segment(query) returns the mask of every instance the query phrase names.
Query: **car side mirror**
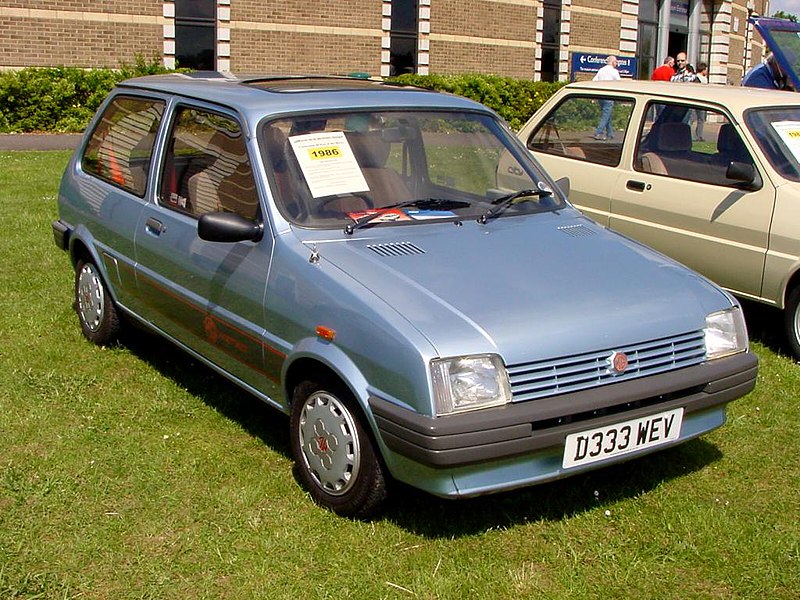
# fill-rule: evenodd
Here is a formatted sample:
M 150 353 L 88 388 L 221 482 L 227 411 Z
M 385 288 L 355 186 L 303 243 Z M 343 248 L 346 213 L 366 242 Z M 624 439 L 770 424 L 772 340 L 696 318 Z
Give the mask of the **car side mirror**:
M 211 212 L 200 216 L 197 227 L 198 235 L 203 240 L 214 242 L 232 243 L 243 241 L 258 241 L 263 236 L 263 225 L 255 223 L 235 213 Z
M 570 188 L 570 181 L 568 177 L 562 177 L 555 181 L 555 184 L 564 195 L 565 197 L 569 198 Z
M 751 188 L 756 188 L 760 187 L 760 182 L 757 177 L 757 173 L 753 164 L 735 161 L 730 162 L 726 171 L 726 178 L 741 183 L 744 187 Z

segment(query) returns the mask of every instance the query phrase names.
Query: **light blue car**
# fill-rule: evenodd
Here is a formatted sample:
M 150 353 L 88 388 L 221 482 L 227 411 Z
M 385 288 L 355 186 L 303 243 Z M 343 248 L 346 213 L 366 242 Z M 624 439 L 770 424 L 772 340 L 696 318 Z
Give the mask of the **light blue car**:
M 567 203 L 568 181 L 552 182 L 494 112 L 463 98 L 367 80 L 325 77 L 240 77 L 181 74 L 140 78 L 121 83 L 105 101 L 66 170 L 58 196 L 59 218 L 53 225 L 56 244 L 68 252 L 75 269 L 75 304 L 83 334 L 96 344 L 110 343 L 129 320 L 147 326 L 273 407 L 290 415 L 290 440 L 299 478 L 316 502 L 342 515 L 364 519 L 383 506 L 391 477 L 445 498 L 466 497 L 544 482 L 625 460 L 696 437 L 725 423 L 726 404 L 750 391 L 756 382 L 757 358 L 750 352 L 744 320 L 737 301 L 704 278 L 649 249 L 596 225 Z

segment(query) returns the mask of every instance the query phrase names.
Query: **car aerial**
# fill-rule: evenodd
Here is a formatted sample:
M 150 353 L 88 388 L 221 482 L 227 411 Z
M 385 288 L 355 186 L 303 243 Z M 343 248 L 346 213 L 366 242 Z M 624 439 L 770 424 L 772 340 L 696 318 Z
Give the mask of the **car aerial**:
M 562 88 L 519 130 L 519 136 L 552 177 L 570 176 L 570 202 L 600 224 L 642 242 L 692 268 L 738 296 L 783 309 L 785 333 L 795 357 L 800 358 L 800 116 L 800 103 L 794 93 L 730 86 L 630 80 L 614 82 L 576 82 Z M 594 139 L 601 101 L 613 101 L 613 139 Z
M 380 509 L 392 478 L 442 497 L 467 497 L 543 482 L 635 457 L 696 437 L 724 423 L 727 403 L 753 389 L 757 371 L 738 301 L 711 282 L 662 255 L 595 224 L 567 203 L 564 181 L 552 182 L 500 118 L 487 108 L 464 98 L 366 80 L 329 77 L 240 77 L 230 74 L 170 74 L 133 79 L 119 84 L 102 105 L 66 169 L 58 196 L 59 219 L 53 223 L 55 243 L 68 252 L 75 270 L 75 307 L 84 336 L 98 345 L 112 342 L 125 322 L 138 323 L 168 339 L 266 403 L 289 415 L 290 441 L 298 478 L 316 502 L 344 516 L 366 517 Z

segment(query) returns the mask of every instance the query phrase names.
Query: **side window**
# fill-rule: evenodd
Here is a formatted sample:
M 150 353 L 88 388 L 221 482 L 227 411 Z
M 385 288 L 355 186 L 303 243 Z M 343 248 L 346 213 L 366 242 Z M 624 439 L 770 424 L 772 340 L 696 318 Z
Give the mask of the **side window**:
M 618 166 L 621 157 L 623 141 L 629 124 L 634 102 L 628 99 L 602 97 L 572 96 L 560 103 L 533 132 L 527 141 L 527 145 L 530 150 L 547 154 L 562 156 L 608 166 Z
M 646 116 L 639 138 L 634 166 L 637 171 L 711 184 L 735 186 L 741 184 L 741 178 L 737 178 L 729 169 L 733 162 L 755 168 L 753 160 L 735 127 L 723 113 L 714 110 L 682 104 L 662 103 L 651 103 L 647 109 Z
M 241 128 L 235 120 L 221 115 L 189 107 L 178 107 L 169 137 L 160 186 L 159 203 L 166 207 L 196 217 L 208 212 L 233 212 L 251 220 L 257 220 L 259 212 L 258 195 Z
M 120 187 L 140 197 L 144 197 L 156 132 L 161 121 L 165 105 L 163 101 L 118 95 L 108 105 L 92 133 L 83 155 L 81 164 L 84 171 Z

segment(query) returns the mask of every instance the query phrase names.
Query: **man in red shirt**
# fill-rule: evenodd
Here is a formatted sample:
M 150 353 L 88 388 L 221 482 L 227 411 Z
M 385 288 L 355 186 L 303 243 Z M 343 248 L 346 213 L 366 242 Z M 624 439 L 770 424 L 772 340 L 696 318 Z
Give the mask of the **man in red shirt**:
M 654 80 L 670 81 L 675 72 L 674 69 L 674 58 L 668 55 L 665 59 L 663 64 L 655 69 L 651 75 L 651 79 Z

